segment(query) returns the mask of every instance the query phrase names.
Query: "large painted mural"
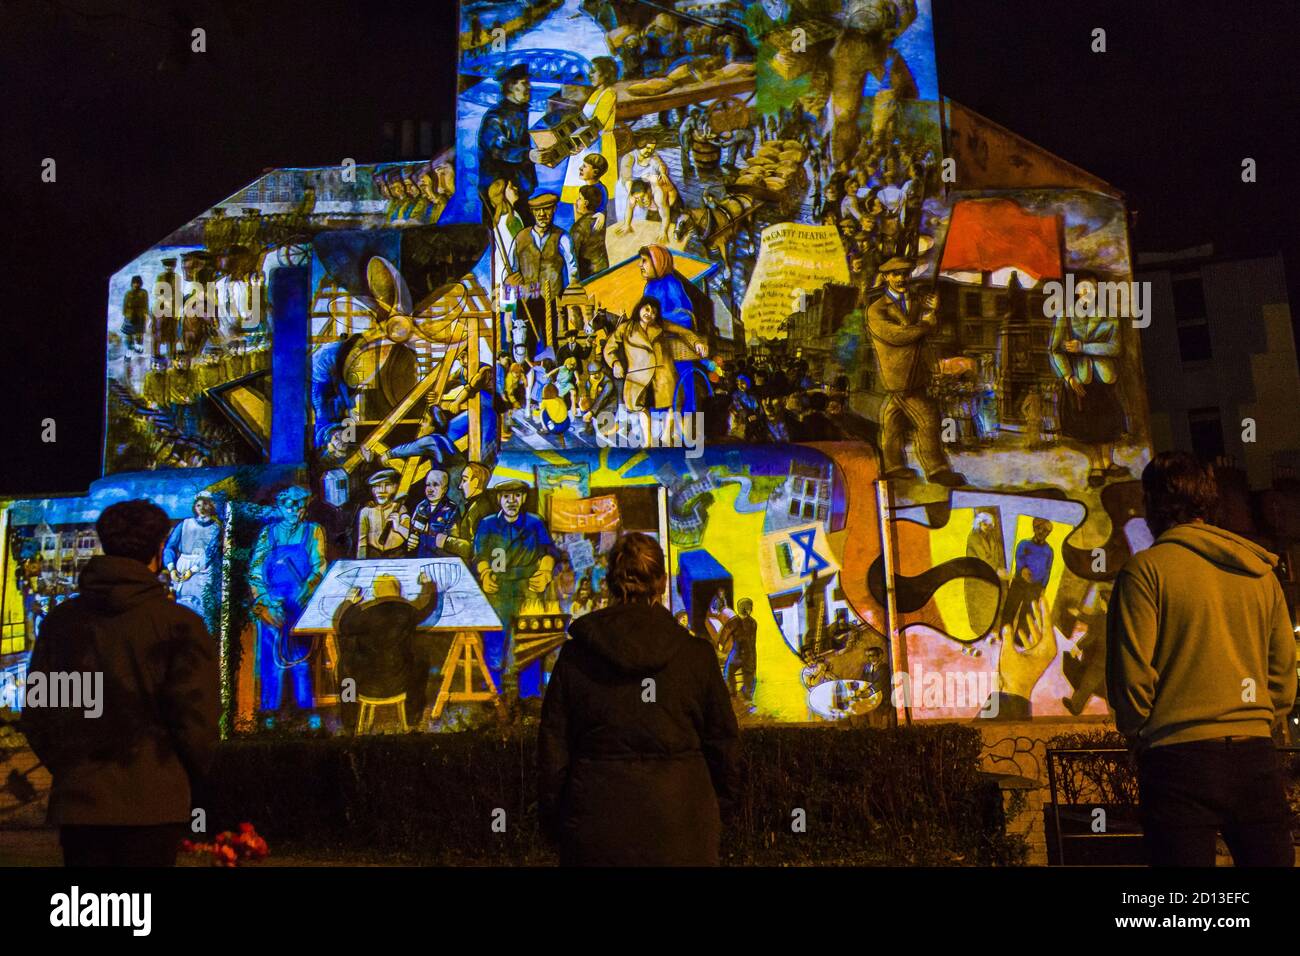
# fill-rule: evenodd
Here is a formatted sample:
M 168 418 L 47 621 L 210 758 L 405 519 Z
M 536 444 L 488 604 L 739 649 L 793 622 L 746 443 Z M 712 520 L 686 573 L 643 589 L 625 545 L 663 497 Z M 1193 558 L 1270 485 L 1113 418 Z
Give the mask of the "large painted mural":
M 1020 188 L 953 168 L 949 104 L 939 96 L 928 0 L 465 0 L 460 7 L 456 145 L 430 161 L 274 170 L 181 228 L 122 269 L 109 284 L 105 476 L 86 497 L 10 502 L 5 510 L 1 663 L 15 684 L 47 609 L 75 592 L 77 571 L 96 550 L 94 515 L 115 499 L 152 497 L 177 521 L 163 561 L 175 598 L 203 616 L 221 648 L 228 728 L 458 729 L 537 705 L 569 622 L 609 602 L 604 559 L 620 531 L 647 531 L 664 544 L 673 573 L 665 601 L 690 631 L 712 642 L 745 722 L 1105 715 L 1101 630 L 1110 583 L 1126 556 L 1148 544 L 1136 478 L 1149 453 L 1140 354 L 1126 296 L 1130 267 L 1126 213 L 1119 195 L 1080 175 Z

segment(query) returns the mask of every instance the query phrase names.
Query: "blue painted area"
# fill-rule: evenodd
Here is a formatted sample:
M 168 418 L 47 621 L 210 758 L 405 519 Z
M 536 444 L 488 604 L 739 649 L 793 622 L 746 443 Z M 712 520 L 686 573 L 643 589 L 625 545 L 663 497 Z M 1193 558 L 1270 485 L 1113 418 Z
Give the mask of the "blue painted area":
M 241 475 L 255 476 L 255 485 L 268 487 L 295 478 L 298 470 L 290 467 L 256 466 L 235 467 L 118 473 L 96 481 L 85 496 L 73 497 L 17 500 L 10 504 L 9 521 L 13 527 L 35 526 L 43 522 L 53 525 L 92 525 L 103 509 L 117 502 L 140 498 L 148 499 L 163 509 L 172 520 L 192 517 L 194 496 L 200 491 Z
M 270 290 L 274 328 L 272 352 L 272 393 L 271 462 L 277 464 L 300 462 L 304 460 L 304 436 L 306 424 L 307 352 L 310 298 L 310 276 L 308 266 L 275 269 L 270 276 Z

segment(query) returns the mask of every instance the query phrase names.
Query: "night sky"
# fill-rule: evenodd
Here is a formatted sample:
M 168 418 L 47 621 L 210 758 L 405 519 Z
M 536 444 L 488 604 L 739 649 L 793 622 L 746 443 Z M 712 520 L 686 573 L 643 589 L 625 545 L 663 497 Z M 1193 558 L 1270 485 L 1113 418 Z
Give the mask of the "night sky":
M 407 118 L 439 121 L 454 115 L 455 2 L 423 2 L 180 2 L 11 0 L 0 5 L 0 204 L 4 226 L 3 301 L 8 309 L 0 386 L 4 392 L 0 494 L 82 492 L 98 476 L 103 424 L 105 314 L 108 277 L 135 255 L 270 168 L 383 160 L 382 124 Z M 1285 252 L 1293 302 L 1297 300 L 1300 242 L 1296 187 L 1300 77 L 1294 58 L 1300 6 L 1290 0 L 1142 0 L 933 0 L 940 91 L 1119 187 L 1136 213 L 1136 250 L 1169 250 L 1213 241 L 1219 253 Z M 190 53 L 190 28 L 206 28 L 208 52 Z M 1098 26 L 1107 30 L 1108 53 L 1091 53 L 1091 32 Z M 40 182 L 43 158 L 58 160 L 58 183 Z M 1242 158 L 1258 161 L 1258 183 L 1241 183 Z M 56 419 L 58 443 L 41 443 L 41 420 Z

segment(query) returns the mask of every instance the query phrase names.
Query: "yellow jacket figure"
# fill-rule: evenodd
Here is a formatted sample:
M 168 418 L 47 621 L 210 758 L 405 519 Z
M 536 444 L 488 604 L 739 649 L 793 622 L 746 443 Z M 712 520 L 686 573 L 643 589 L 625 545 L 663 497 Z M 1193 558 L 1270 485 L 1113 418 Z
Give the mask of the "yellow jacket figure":
M 616 378 L 623 377 L 623 403 L 630 410 L 663 409 L 671 406 L 677 381 L 674 357 L 683 352 L 683 345 L 699 356 L 707 355 L 707 345 L 702 338 L 683 326 L 663 322 L 658 301 L 651 296 L 641 300 L 634 312 L 634 316 L 622 322 L 605 343 L 602 355 Z

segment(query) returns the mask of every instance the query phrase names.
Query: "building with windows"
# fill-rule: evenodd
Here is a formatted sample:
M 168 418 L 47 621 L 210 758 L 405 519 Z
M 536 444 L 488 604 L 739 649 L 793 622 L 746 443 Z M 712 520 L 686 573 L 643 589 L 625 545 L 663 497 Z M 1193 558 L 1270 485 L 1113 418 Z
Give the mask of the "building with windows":
M 1166 254 L 1139 254 L 1136 279 L 1150 284 L 1150 324 L 1142 333 L 1143 355 L 1148 387 L 1152 441 L 1154 449 L 1184 448 L 1210 461 L 1226 454 L 1242 464 L 1253 490 L 1267 489 L 1284 470 L 1300 469 L 1300 378 L 1283 260 L 1280 254 L 1235 258 L 1215 257 L 1212 245 Z

